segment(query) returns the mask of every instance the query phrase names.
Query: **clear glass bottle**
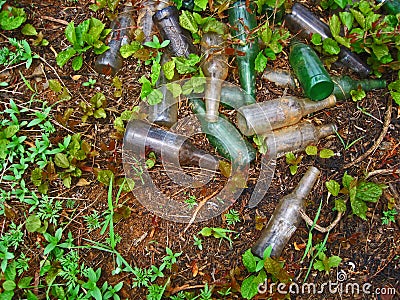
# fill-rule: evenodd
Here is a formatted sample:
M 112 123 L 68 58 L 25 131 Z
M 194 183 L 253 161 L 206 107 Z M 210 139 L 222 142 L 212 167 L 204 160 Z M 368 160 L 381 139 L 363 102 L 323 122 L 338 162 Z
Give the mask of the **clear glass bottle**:
M 232 7 L 228 10 L 229 18 L 229 22 L 231 26 L 231 34 L 233 38 L 239 40 L 239 43 L 234 45 L 236 52 L 236 58 L 238 69 L 240 83 L 245 92 L 255 98 L 255 93 L 256 89 L 255 86 L 256 82 L 255 73 L 255 60 L 259 52 L 259 46 L 257 37 L 250 32 L 257 27 L 257 20 L 254 12 L 255 8 L 251 1 L 248 8 L 245 0 L 239 0 L 232 5 Z
M 301 221 L 300 209 L 304 208 L 305 200 L 311 191 L 321 172 L 316 167 L 311 166 L 304 175 L 295 189 L 291 194 L 287 195 L 281 199 L 269 221 L 261 233 L 260 237 L 256 242 L 251 249 L 254 255 L 263 258 L 264 251 L 268 246 L 272 247 L 271 257 L 279 257 L 283 249 L 290 239 L 293 234 L 296 230 Z
M 272 100 L 241 107 L 238 111 L 237 116 L 237 125 L 239 129 L 244 135 L 249 136 L 256 134 L 261 134 L 269 132 L 276 129 L 292 125 L 298 123 L 302 117 L 311 113 L 334 106 L 336 103 L 336 99 L 334 95 L 332 95 L 321 101 L 315 101 L 305 98 L 300 98 L 292 96 L 287 96 Z
M 168 0 L 143 0 L 141 9 L 139 10 L 137 23 L 139 28 L 142 30 L 144 37 L 143 42 L 147 42 L 152 40 L 152 38 L 155 33 L 155 28 L 153 20 L 153 16 L 156 11 L 161 10 L 166 7 L 170 5 Z
M 204 74 L 207 78 L 207 82 L 205 90 L 206 120 L 210 122 L 216 122 L 219 114 L 218 112 L 221 94 L 223 80 L 227 79 L 228 71 L 228 57 L 225 53 L 226 42 L 222 36 L 214 32 L 208 32 L 203 34 L 201 41 L 201 50 L 203 54 L 203 60 L 201 66 Z
M 197 53 L 197 50 L 193 43 L 193 41 L 190 32 L 180 26 L 179 19 L 179 12 L 175 6 L 170 6 L 158 11 L 154 14 L 153 19 L 158 29 L 163 40 L 170 40 L 167 50 L 169 51 L 172 56 L 183 57 L 188 57 L 190 53 Z
M 276 157 L 280 157 L 284 155 L 289 152 L 295 152 L 304 150 L 308 146 L 312 144 L 316 144 L 321 139 L 334 134 L 337 129 L 336 124 L 331 124 L 316 126 L 310 123 L 306 122 L 300 122 L 300 123 L 290 126 L 275 130 L 274 131 L 264 135 L 264 142 L 268 150 L 269 149 L 274 149 L 276 153 Z
M 215 122 L 208 122 L 205 117 L 205 106 L 203 101 L 199 99 L 190 99 L 190 104 L 201 124 L 203 132 L 208 133 L 206 136 L 212 146 L 224 157 L 232 162 L 245 163 L 249 163 L 255 159 L 256 155 L 256 151 L 252 145 L 244 138 L 243 138 L 234 125 L 233 125 L 225 118 L 221 117 Z
M 148 120 L 153 123 L 170 128 L 173 125 L 177 122 L 178 110 L 178 106 L 177 99 L 174 98 L 173 95 L 166 85 L 169 82 L 166 78 L 163 71 L 161 70 L 158 80 L 155 87 L 159 88 L 163 95 L 162 101 L 157 104 L 149 106 L 149 111 Z M 170 60 L 170 56 L 164 52 L 161 58 L 160 64 L 163 65 Z M 173 81 L 178 79 L 178 76 L 174 76 Z
M 296 41 L 292 41 L 290 48 L 289 61 L 294 73 L 302 86 L 305 96 L 313 100 L 319 101 L 328 97 L 332 93 L 334 86 L 329 74 L 324 67 L 321 61 L 313 49 L 309 46 L 303 43 Z
M 300 38 L 303 38 L 307 40 L 311 39 L 313 33 L 317 33 L 321 35 L 322 39 L 328 38 L 328 37 L 332 38 L 332 36 L 328 25 L 319 20 L 314 14 L 305 7 L 299 3 L 295 3 L 292 8 L 292 13 L 285 15 L 285 26 L 294 34 Z M 343 46 L 340 46 L 340 52 L 338 56 L 339 61 L 345 66 L 348 67 L 361 76 L 366 77 L 371 71 L 368 65 L 356 55 Z
M 111 32 L 109 36 L 109 40 L 108 45 L 110 47 L 107 51 L 97 57 L 95 64 L 95 68 L 97 72 L 106 75 L 114 75 L 122 68 L 123 64 L 123 59 L 120 53 L 120 49 L 122 46 L 130 43 L 131 36 L 131 32 L 133 27 L 133 17 L 132 19 L 133 7 L 128 5 L 124 9 L 122 13 L 120 13 L 116 19 L 112 21 L 111 26 Z
M 206 169 L 213 170 L 217 169 L 219 166 L 219 159 L 203 150 L 197 148 L 189 141 L 187 137 L 170 132 L 156 127 L 142 120 L 132 120 L 127 125 L 124 137 L 124 150 L 136 153 L 137 149 L 144 148 L 157 154 L 165 162 L 175 162 L 177 157 L 179 158 L 179 163 L 184 166 L 199 166 Z
M 240 87 L 234 85 L 228 84 L 230 85 L 224 84 L 226 85 L 222 85 L 221 93 L 221 97 L 220 97 L 223 104 L 224 105 L 230 108 L 238 109 L 239 108 L 243 106 L 253 104 L 256 102 L 254 98 L 250 95 L 246 94 Z

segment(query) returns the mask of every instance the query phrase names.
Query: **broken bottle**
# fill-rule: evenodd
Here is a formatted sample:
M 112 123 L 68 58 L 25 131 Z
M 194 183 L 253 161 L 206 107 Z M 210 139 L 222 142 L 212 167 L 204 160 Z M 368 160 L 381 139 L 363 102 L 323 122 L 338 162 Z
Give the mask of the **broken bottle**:
M 275 257 L 279 257 L 283 249 L 288 242 L 300 223 L 301 219 L 300 210 L 304 208 L 306 198 L 311 191 L 319 176 L 320 172 L 316 167 L 310 167 L 304 175 L 295 189 L 291 194 L 287 195 L 281 199 L 269 221 L 263 230 L 260 237 L 251 249 L 254 254 L 263 259 L 264 250 L 271 245 L 272 249 L 271 256 Z

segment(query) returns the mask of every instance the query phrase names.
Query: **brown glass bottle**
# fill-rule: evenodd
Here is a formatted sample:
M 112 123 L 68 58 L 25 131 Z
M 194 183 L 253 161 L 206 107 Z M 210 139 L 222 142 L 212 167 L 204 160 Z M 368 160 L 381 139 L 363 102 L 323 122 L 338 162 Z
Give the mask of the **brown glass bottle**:
M 207 83 L 205 89 L 206 120 L 210 122 L 216 122 L 218 118 L 219 112 L 218 112 L 221 94 L 222 83 L 226 78 L 228 74 L 228 57 L 225 53 L 226 42 L 222 36 L 213 32 L 208 32 L 203 34 L 201 42 L 201 50 L 204 54 L 204 58 L 201 66 L 204 74 L 207 78 Z
M 337 129 L 336 124 L 330 124 L 318 126 L 312 124 L 307 122 L 300 122 L 300 123 L 290 126 L 275 130 L 272 132 L 264 135 L 264 143 L 268 149 L 275 150 L 276 154 L 276 157 L 280 157 L 284 155 L 289 152 L 295 152 L 304 150 L 309 145 L 318 143 L 319 140 L 330 135 L 334 134 Z
M 175 162 L 177 157 L 178 157 L 180 164 L 184 166 L 199 166 L 206 169 L 213 170 L 217 169 L 219 165 L 219 159 L 211 155 L 204 151 L 197 148 L 189 141 L 187 137 L 170 132 L 156 127 L 142 120 L 132 120 L 127 125 L 124 138 L 124 151 L 128 151 L 139 154 L 140 149 L 147 149 L 159 155 L 164 162 Z
M 158 29 L 163 40 L 170 40 L 167 50 L 171 53 L 172 56 L 183 57 L 188 57 L 190 53 L 197 53 L 197 50 L 193 44 L 193 41 L 191 37 L 190 32 L 180 26 L 179 19 L 179 12 L 175 6 L 170 6 L 158 11 L 154 14 L 153 19 Z
M 109 36 L 109 41 L 108 43 L 109 49 L 97 58 L 95 64 L 95 68 L 97 72 L 106 75 L 115 75 L 121 68 L 123 64 L 123 59 L 120 53 L 121 46 L 125 45 L 130 43 L 131 33 L 133 24 L 133 20 L 132 15 L 133 10 L 132 6 L 126 6 L 123 11 L 111 24 L 111 32 Z
M 272 130 L 296 124 L 303 116 L 336 105 L 336 97 L 332 95 L 321 101 L 316 102 L 306 98 L 300 98 L 292 96 L 287 96 L 272 100 L 241 107 L 238 111 L 237 116 L 237 123 L 238 127 L 243 134 L 247 136 L 266 133 Z
M 169 128 L 177 122 L 178 106 L 177 99 L 174 98 L 173 95 L 166 85 L 169 81 L 167 80 L 163 71 L 161 70 L 156 86 L 160 90 L 163 95 L 161 102 L 157 104 L 149 106 L 149 113 L 148 120 L 153 123 L 164 126 Z M 170 56 L 166 53 L 164 53 L 161 58 L 160 64 L 163 65 L 170 60 Z M 172 80 L 177 80 L 179 77 L 175 76 Z
M 282 198 L 276 208 L 265 228 L 262 232 L 260 237 L 251 249 L 254 254 L 263 259 L 264 250 L 269 246 L 272 247 L 271 257 L 279 257 L 283 249 L 297 228 L 301 221 L 300 209 L 304 208 L 305 200 L 311 191 L 321 172 L 316 167 L 310 167 L 304 175 L 295 189 L 292 193 Z

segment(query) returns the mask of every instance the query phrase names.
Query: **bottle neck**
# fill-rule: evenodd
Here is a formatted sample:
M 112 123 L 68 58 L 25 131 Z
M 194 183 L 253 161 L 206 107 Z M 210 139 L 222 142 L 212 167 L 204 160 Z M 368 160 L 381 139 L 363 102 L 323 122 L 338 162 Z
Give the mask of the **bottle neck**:
M 304 175 L 295 189 L 292 194 L 296 194 L 298 198 L 305 199 L 311 191 L 320 174 L 320 171 L 315 167 L 311 166 Z
M 336 130 L 337 132 L 337 126 L 334 124 L 325 124 L 327 125 L 323 125 L 316 127 L 317 134 L 318 140 L 319 140 L 335 133 Z
M 301 103 L 303 110 L 303 115 L 306 115 L 321 110 L 325 108 L 333 107 L 336 103 L 336 98 L 334 95 L 330 95 L 330 96 L 323 100 L 319 101 L 313 101 L 309 99 L 305 98 L 301 99 L 299 102 Z
M 386 81 L 382 79 L 363 79 L 365 80 L 360 80 L 359 83 L 364 91 L 369 91 L 375 89 L 381 89 L 386 87 Z

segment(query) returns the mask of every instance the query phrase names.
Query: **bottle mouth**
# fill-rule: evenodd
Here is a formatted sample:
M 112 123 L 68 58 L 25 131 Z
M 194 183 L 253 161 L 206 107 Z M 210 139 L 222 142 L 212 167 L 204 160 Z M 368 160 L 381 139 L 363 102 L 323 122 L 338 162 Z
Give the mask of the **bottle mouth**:
M 312 78 L 310 84 L 309 95 L 306 95 L 312 100 L 318 100 L 316 101 L 322 100 L 326 98 L 332 94 L 334 87 L 334 85 L 331 79 L 326 77 L 325 75 L 317 75 Z

